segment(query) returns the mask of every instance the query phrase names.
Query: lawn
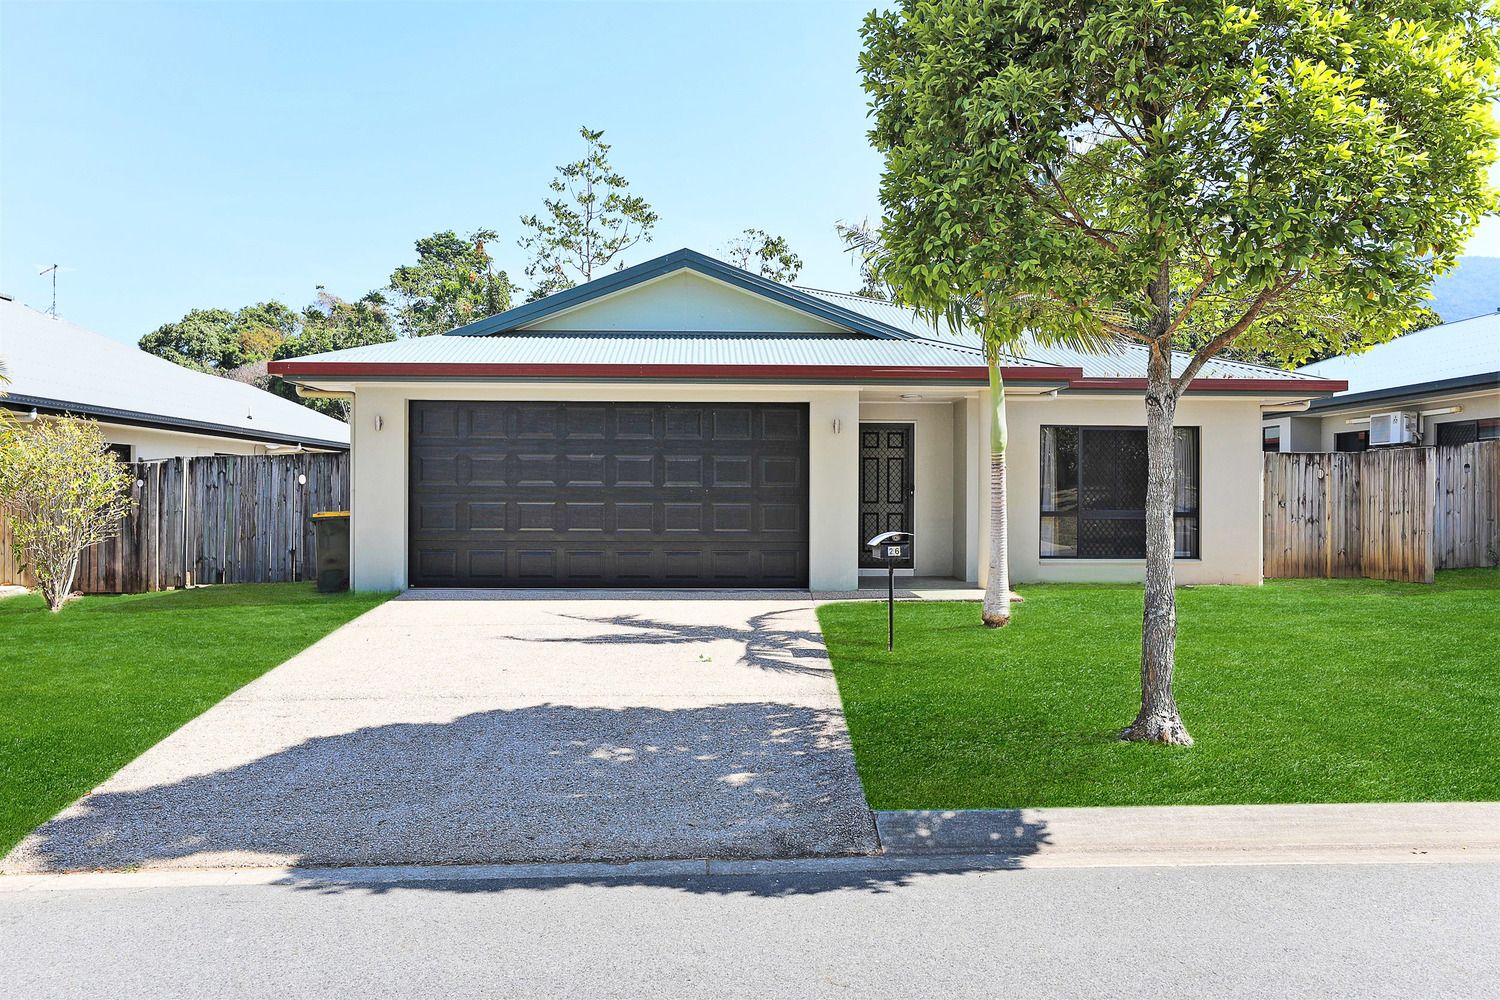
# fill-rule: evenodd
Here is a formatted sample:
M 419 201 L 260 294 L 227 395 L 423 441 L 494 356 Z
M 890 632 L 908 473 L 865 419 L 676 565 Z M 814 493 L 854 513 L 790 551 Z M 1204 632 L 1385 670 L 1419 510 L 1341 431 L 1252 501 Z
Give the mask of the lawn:
M 129 596 L 93 596 L 74 601 L 54 616 L 35 594 L 0 600 L 0 854 L 4 853 L 27 832 L 100 783 L 158 741 L 230 693 L 353 618 L 386 600 L 387 594 L 318 594 L 312 584 L 260 584 L 226 586 Z
M 841 602 L 819 610 L 839 684 L 866 793 L 875 809 L 1500 799 L 1500 570 L 1441 572 L 1432 586 L 1353 580 L 1272 581 L 1261 588 L 1197 587 L 1179 592 L 1178 702 L 1196 746 L 1177 748 L 1123 744 L 1114 737 L 1138 709 L 1141 589 L 1132 586 L 1040 585 L 1021 588 L 1025 599 L 1006 630 L 984 630 L 974 603 L 910 603 L 897 606 L 897 651 L 885 653 L 885 604 Z

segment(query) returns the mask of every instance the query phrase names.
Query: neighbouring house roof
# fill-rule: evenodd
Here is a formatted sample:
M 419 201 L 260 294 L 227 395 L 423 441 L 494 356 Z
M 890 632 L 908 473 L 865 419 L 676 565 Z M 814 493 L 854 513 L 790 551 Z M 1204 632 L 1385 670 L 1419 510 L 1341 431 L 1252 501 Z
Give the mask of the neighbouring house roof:
M 346 450 L 349 440 L 348 425 L 303 406 L 241 382 L 191 370 L 8 299 L 0 298 L 0 354 L 10 379 L 0 406 L 88 416 L 104 422 L 183 431 L 227 438 Z
M 1347 391 L 1312 404 L 1319 409 L 1491 387 L 1500 390 L 1500 312 L 1414 331 L 1363 352 L 1336 357 L 1302 367 L 1299 372 L 1323 378 L 1347 380 Z
M 987 377 L 980 340 L 967 330 L 952 336 L 904 306 L 851 294 L 782 285 L 688 249 L 683 249 L 435 337 L 395 342 L 271 363 L 272 373 L 299 379 L 416 378 L 617 379 L 621 380 L 729 378 L 770 381 L 939 381 L 982 384 Z M 570 312 L 586 318 L 590 305 L 685 270 L 800 313 L 836 332 L 819 333 L 562 329 Z M 1002 370 L 1007 380 L 1103 391 L 1136 391 L 1144 386 L 1146 348 L 1130 344 L 1107 356 L 1031 345 L 1003 359 Z M 1314 376 L 1216 360 L 1203 368 L 1193 386 L 1199 391 L 1327 394 L 1343 386 Z M 1178 355 L 1175 368 L 1180 371 L 1188 358 Z

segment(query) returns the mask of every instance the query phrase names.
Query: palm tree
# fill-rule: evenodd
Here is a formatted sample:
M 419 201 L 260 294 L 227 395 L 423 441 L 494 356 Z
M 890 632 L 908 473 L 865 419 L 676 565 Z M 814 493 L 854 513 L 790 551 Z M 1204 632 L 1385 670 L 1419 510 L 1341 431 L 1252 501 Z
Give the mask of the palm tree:
M 954 297 L 939 309 L 914 308 L 940 330 L 957 336 L 968 330 L 980 336 L 986 362 L 991 399 L 990 430 L 990 538 L 989 569 L 981 616 L 985 627 L 1002 628 L 1010 622 L 1012 598 L 1008 563 L 1008 508 L 1006 492 L 1006 451 L 1008 435 L 1003 367 L 1006 357 L 1023 356 L 1030 346 L 1061 347 L 1092 354 L 1111 353 L 1122 343 L 1109 332 L 1096 332 L 1076 324 L 1069 326 L 1049 324 L 1034 330 L 1028 320 L 1041 314 L 1042 310 L 1058 308 L 1058 304 L 1031 296 L 1014 296 L 998 299 L 981 296 L 973 299 Z M 901 289 L 892 284 L 880 265 L 884 252 L 878 232 L 865 224 L 840 224 L 837 228 L 847 247 L 861 255 L 867 280 L 881 283 L 895 301 L 901 301 Z

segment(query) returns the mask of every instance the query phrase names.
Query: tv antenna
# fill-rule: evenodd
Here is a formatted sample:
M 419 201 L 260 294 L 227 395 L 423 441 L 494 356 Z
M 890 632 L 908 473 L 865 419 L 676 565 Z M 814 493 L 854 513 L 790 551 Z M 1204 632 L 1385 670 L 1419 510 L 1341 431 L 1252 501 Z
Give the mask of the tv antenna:
M 54 264 L 39 271 L 39 276 L 51 274 L 52 294 L 51 305 L 47 312 L 55 318 L 57 315 L 56 287 L 57 279 L 57 274 L 59 270 L 59 265 Z

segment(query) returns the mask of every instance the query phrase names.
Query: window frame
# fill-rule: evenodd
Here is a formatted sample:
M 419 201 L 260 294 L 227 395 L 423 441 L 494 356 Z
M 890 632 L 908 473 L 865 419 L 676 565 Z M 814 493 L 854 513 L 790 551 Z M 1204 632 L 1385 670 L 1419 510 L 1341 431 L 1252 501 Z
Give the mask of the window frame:
M 1038 431 L 1039 467 L 1044 460 L 1042 449 L 1047 430 L 1072 430 L 1076 433 L 1077 469 L 1074 490 L 1077 500 L 1073 512 L 1060 511 L 1055 507 L 1049 508 L 1044 501 L 1048 485 L 1039 478 L 1038 555 L 1039 560 L 1143 563 L 1145 557 L 1113 555 L 1089 556 L 1077 552 L 1083 517 L 1084 475 L 1082 432 L 1086 430 L 1146 432 L 1145 425 L 1109 424 L 1041 424 Z M 1174 548 L 1174 561 L 1201 561 L 1203 556 L 1202 451 L 1202 428 L 1196 424 L 1176 424 L 1173 431 L 1191 430 L 1194 438 L 1193 465 L 1195 488 L 1193 509 L 1184 511 L 1174 510 L 1174 543 L 1176 524 L 1183 519 L 1196 520 L 1195 551 L 1188 555 L 1177 555 Z M 1049 554 L 1042 551 L 1044 541 L 1041 531 L 1043 520 L 1049 518 L 1072 517 L 1075 523 L 1075 553 L 1071 555 Z M 1123 512 L 1112 508 L 1118 514 Z
M 1484 431 L 1500 428 L 1500 418 L 1476 418 L 1468 420 L 1439 422 L 1434 424 L 1434 444 L 1441 447 L 1461 447 L 1462 444 L 1443 444 L 1442 438 L 1460 427 L 1473 427 L 1473 439 L 1465 444 L 1500 439 L 1500 429 L 1488 436 L 1483 435 Z

